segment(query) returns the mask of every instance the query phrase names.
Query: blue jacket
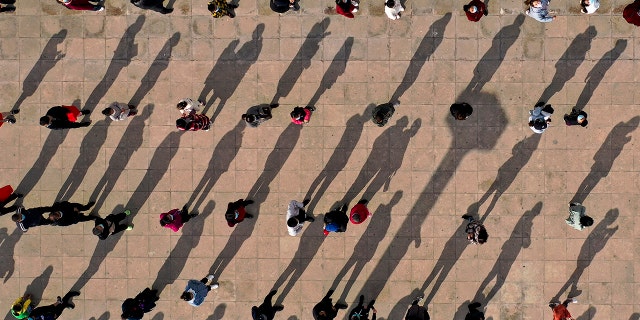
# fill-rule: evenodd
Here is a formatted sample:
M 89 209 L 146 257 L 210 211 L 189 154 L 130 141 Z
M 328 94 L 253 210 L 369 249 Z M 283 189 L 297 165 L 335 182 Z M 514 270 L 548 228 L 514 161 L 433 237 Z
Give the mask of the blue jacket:
M 189 280 L 185 289 L 186 292 L 191 292 L 194 294 L 194 298 L 188 303 L 196 307 L 202 304 L 209 291 L 206 284 L 202 283 L 201 281 L 195 280 Z
M 530 7 L 527 14 L 531 17 L 538 21 L 543 22 L 549 22 L 553 21 L 553 17 L 549 15 L 548 8 L 550 0 L 540 0 L 541 2 L 541 7 Z

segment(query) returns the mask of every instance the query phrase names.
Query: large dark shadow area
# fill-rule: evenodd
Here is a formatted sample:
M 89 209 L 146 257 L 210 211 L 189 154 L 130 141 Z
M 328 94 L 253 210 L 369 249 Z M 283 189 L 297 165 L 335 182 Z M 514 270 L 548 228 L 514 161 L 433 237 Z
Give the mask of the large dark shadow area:
M 592 306 L 590 306 L 583 314 L 575 318 L 575 320 L 589 320 L 594 319 L 596 312 L 596 308 Z
M 38 60 L 23 81 L 22 91 L 20 95 L 11 110 L 15 110 L 19 109 L 25 99 L 33 95 L 36 91 L 46 75 L 65 55 L 65 54 L 58 50 L 58 46 L 63 43 L 67 35 L 67 29 L 63 29 L 52 36 L 44 47 L 42 52 Z
M 331 63 L 325 72 L 320 82 L 320 86 L 309 101 L 307 105 L 310 106 L 315 106 L 318 102 L 321 96 L 329 89 L 330 89 L 337 80 L 345 71 L 347 63 L 351 54 L 351 50 L 354 42 L 354 37 L 348 37 L 343 44 L 334 57 Z
M 122 37 L 114 51 L 114 55 L 108 66 L 106 71 L 102 79 L 96 86 L 87 99 L 85 103 L 85 109 L 94 110 L 96 106 L 106 94 L 117 78 L 121 71 L 131 63 L 133 57 L 135 57 L 138 53 L 138 49 L 137 44 L 134 43 L 135 37 L 140 31 L 145 21 L 145 15 L 139 15 L 135 22 L 128 27 Z
M 571 201 L 576 202 L 583 203 L 584 201 L 599 182 L 608 175 L 613 166 L 614 161 L 621 153 L 625 145 L 630 142 L 632 138 L 628 135 L 635 131 L 640 123 L 640 116 L 637 116 L 626 122 L 619 122 L 612 130 L 606 138 L 603 144 L 595 154 L 593 158 L 594 162 L 589 173 L 581 183 Z
M 104 313 L 97 318 L 97 319 L 94 317 L 89 318 L 89 320 L 109 320 L 110 318 L 110 313 L 108 312 L 104 312 Z
M 557 294 L 551 299 L 551 302 L 557 302 L 562 294 L 568 289 L 571 288 L 571 289 L 567 296 L 572 297 L 576 297 L 580 295 L 582 291 L 578 289 L 578 283 L 583 273 L 594 259 L 598 252 L 599 252 L 605 247 L 607 242 L 615 233 L 618 229 L 618 226 L 612 227 L 611 226 L 617 219 L 619 215 L 618 209 L 612 209 L 607 212 L 605 216 L 591 231 L 580 250 L 577 261 L 576 268 L 567 281 L 559 290 Z
M 51 276 L 53 271 L 53 266 L 49 265 L 43 272 L 41 275 L 33 279 L 33 280 L 26 288 L 23 294 L 31 294 L 32 296 L 31 300 L 33 305 L 35 306 L 39 304 L 41 299 L 44 291 L 48 285 Z M 14 319 L 14 317 L 11 313 L 10 307 L 4 319 Z M 16 292 L 16 299 L 18 294 Z
M 226 309 L 227 305 L 223 303 L 219 305 L 214 309 L 214 313 L 207 318 L 207 320 L 219 320 L 223 319 L 225 314 Z
M 6 283 L 12 276 L 15 270 L 15 257 L 14 259 L 15 247 L 23 232 L 19 228 L 15 228 L 9 236 L 7 228 L 0 228 L 0 276 L 4 278 L 3 283 Z
M 242 80 L 250 67 L 255 63 L 262 50 L 263 41 L 262 34 L 266 25 L 261 23 L 256 26 L 252 36 L 252 40 L 247 42 L 236 52 L 236 48 L 239 44 L 239 40 L 233 40 L 223 51 L 209 74 L 205 80 L 203 88 L 199 96 L 199 100 L 206 102 L 205 107 L 202 111 L 202 114 L 206 114 L 215 101 L 219 98 L 219 102 L 210 120 L 214 122 L 229 98 L 233 95 Z M 212 96 L 206 97 L 212 92 Z

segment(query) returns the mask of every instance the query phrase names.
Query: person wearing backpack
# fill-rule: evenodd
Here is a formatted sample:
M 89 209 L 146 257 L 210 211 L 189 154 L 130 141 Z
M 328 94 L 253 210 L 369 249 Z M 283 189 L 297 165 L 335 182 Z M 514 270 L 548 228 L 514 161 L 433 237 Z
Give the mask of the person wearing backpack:
M 331 232 L 345 232 L 347 228 L 349 222 L 349 218 L 346 213 L 347 209 L 347 204 L 344 204 L 341 208 L 337 208 L 325 214 L 324 221 L 325 225 L 323 231 L 324 235 L 327 236 Z

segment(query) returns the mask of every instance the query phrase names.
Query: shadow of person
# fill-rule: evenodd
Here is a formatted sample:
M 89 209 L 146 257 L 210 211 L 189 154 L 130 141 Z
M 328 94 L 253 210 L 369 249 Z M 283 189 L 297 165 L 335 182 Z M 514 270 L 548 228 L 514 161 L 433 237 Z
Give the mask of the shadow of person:
M 164 314 L 161 312 L 157 312 L 159 313 L 155 314 L 151 320 L 163 320 L 164 318 Z
M 27 286 L 23 295 L 30 294 L 31 296 L 31 305 L 34 306 L 38 305 L 42 297 L 44 291 L 48 285 L 51 276 L 53 271 L 53 266 L 49 265 L 43 272 L 41 275 L 33 279 L 33 281 Z M 5 319 L 13 319 L 14 317 L 11 313 L 11 309 L 6 313 Z
M 11 235 L 8 234 L 8 228 L 0 228 L 0 257 L 3 257 L 0 260 L 0 274 L 4 279 L 3 283 L 6 283 L 12 276 L 15 270 L 15 260 L 14 256 L 15 250 L 16 245 L 21 236 L 23 232 L 19 228 L 15 228 Z
M 640 313 L 635 313 L 631 315 L 629 319 L 630 320 L 640 320 Z
M 306 106 L 315 106 L 318 102 L 321 96 L 329 89 L 330 89 L 340 76 L 344 74 L 354 41 L 354 37 L 348 37 L 343 44 L 334 57 L 331 63 L 325 72 L 320 82 L 320 85 Z
M 605 216 L 593 229 L 587 237 L 580 250 L 577 260 L 576 268 L 565 284 L 559 289 L 558 293 L 554 296 L 550 302 L 555 302 L 559 301 L 559 297 L 568 289 L 571 288 L 568 297 L 576 297 L 580 295 L 582 291 L 577 289 L 579 280 L 586 269 L 591 263 L 599 252 L 605 247 L 608 240 L 615 234 L 619 226 L 609 227 L 615 222 L 619 215 L 618 209 L 612 209 L 607 212 Z
M 214 313 L 207 318 L 207 320 L 218 320 L 223 319 L 227 305 L 223 303 L 221 303 L 214 309 Z
M 104 312 L 103 314 L 96 319 L 97 318 L 93 317 L 89 318 L 89 320 L 109 320 L 110 318 L 110 313 L 108 312 Z
M 211 117 L 211 122 L 215 122 L 215 120 L 222 110 L 227 101 L 234 93 L 250 67 L 256 62 L 261 52 L 263 45 L 263 40 L 262 35 L 265 28 L 265 24 L 261 23 L 256 26 L 252 35 L 252 39 L 244 44 L 236 53 L 235 49 L 239 44 L 239 40 L 233 40 L 223 51 L 209 74 L 205 80 L 203 88 L 199 96 L 199 100 L 206 102 L 201 114 L 206 114 L 215 101 L 219 99 L 219 103 Z M 212 97 L 206 98 L 210 93 L 212 93 Z
M 575 320 L 589 320 L 594 319 L 596 312 L 596 308 L 592 306 L 590 306 L 583 314 L 575 318 Z
M 603 144 L 595 154 L 593 158 L 594 162 L 589 173 L 581 183 L 571 201 L 576 202 L 583 203 L 586 198 L 600 181 L 609 174 L 615 160 L 621 153 L 625 145 L 631 141 L 630 133 L 636 130 L 640 122 L 640 116 L 637 116 L 626 122 L 620 122 L 615 126 L 606 138 Z

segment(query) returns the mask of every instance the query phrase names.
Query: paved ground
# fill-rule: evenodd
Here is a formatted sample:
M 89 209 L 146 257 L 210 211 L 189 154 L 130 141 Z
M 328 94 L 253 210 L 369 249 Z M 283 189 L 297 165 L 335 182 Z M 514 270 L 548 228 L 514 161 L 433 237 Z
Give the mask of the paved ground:
M 575 1 L 553 1 L 560 18 L 544 25 L 518 14 L 524 9 L 518 1 L 489 1 L 490 15 L 476 24 L 465 21 L 459 1 L 407 1 L 405 17 L 393 23 L 384 16 L 382 2 L 365 2 L 354 20 L 324 13 L 333 1 L 305 1 L 301 13 L 273 14 L 264 1 L 241 0 L 237 19 L 211 19 L 204 3 L 176 1 L 174 14 L 165 16 L 139 10 L 124 0 L 108 1 L 106 12 L 71 12 L 51 1 L 19 0 L 17 13 L 0 15 L 0 77 L 5 111 L 20 107 L 18 124 L 1 128 L 3 182 L 26 194 L 25 207 L 51 205 L 55 200 L 98 201 L 94 211 L 103 216 L 126 207 L 134 211 L 135 230 L 99 243 L 88 224 L 69 227 L 39 227 L 22 234 L 6 215 L 0 222 L 0 273 L 4 278 L 0 297 L 6 307 L 27 289 L 47 304 L 73 287 L 81 290 L 75 309 L 64 312 L 63 319 L 119 319 L 121 301 L 152 285 L 163 290 L 157 307 L 148 319 L 249 319 L 251 305 L 258 305 L 273 286 L 280 289 L 275 299 L 286 306 L 277 319 L 310 319 L 311 309 L 331 286 L 337 289 L 333 297 L 354 304 L 359 294 L 376 298 L 380 318 L 401 320 L 412 296 L 424 291 L 433 319 L 462 319 L 467 300 L 480 299 L 491 319 L 549 319 L 548 301 L 581 291 L 578 304 L 569 307 L 577 319 L 640 319 L 640 249 L 640 224 L 634 221 L 640 205 L 639 100 L 637 86 L 637 30 L 619 17 L 625 2 L 603 2 L 596 16 L 580 16 Z M 313 213 L 319 217 L 337 202 L 357 199 L 367 195 L 374 218 L 339 235 L 322 236 L 320 218 L 298 238 L 288 237 L 283 223 L 288 201 L 311 197 Z M 92 127 L 54 133 L 37 125 L 37 119 L 52 105 L 73 103 L 94 110 Z M 214 125 L 210 132 L 177 133 L 175 103 L 185 96 L 206 97 Z M 197 309 L 178 299 L 188 279 L 204 277 L 211 269 L 219 275 L 221 286 Z M 157 214 L 188 203 L 202 214 L 177 234 L 160 227 Z M 542 135 L 535 135 L 526 127 L 527 111 L 540 99 L 548 99 L 556 109 L 551 127 Z M 470 211 L 484 218 L 491 237 L 482 247 L 466 245 L 459 216 Z M 279 101 L 274 118 L 257 129 L 245 128 L 238 118 L 250 105 Z M 258 217 L 231 230 L 222 217 L 228 201 L 240 198 L 256 200 L 248 209 Z M 564 225 L 569 200 L 583 201 L 596 224 L 581 233 Z M 105 121 L 99 111 L 114 100 L 140 105 L 141 114 L 126 123 Z M 387 127 L 378 128 L 369 121 L 370 105 L 397 99 L 402 103 Z M 316 104 L 318 111 L 303 129 L 288 124 L 293 105 Z M 450 103 L 464 100 L 476 107 L 472 119 L 455 124 L 447 115 Z M 562 115 L 576 105 L 589 113 L 589 128 L 564 127 Z

